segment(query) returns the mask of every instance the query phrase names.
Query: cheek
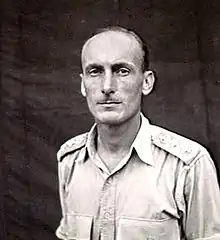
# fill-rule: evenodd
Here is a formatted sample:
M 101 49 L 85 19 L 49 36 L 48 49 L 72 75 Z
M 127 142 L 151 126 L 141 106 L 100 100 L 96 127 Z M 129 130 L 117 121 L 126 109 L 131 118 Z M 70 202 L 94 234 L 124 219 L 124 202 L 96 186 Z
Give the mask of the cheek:
M 125 97 L 127 98 L 138 99 L 142 94 L 142 84 L 136 85 L 138 84 L 130 84 L 132 83 L 128 84 L 130 83 L 127 84 L 123 86 L 123 90 L 122 90 Z
M 88 79 L 90 80 L 85 81 L 85 85 L 87 89 L 91 89 L 97 86 L 97 81 L 92 80 Z
M 95 83 L 91 83 L 93 82 L 89 83 L 88 85 L 88 83 L 83 86 L 85 86 L 85 90 L 87 95 L 87 97 L 92 97 L 97 94 L 98 89 L 98 85 Z

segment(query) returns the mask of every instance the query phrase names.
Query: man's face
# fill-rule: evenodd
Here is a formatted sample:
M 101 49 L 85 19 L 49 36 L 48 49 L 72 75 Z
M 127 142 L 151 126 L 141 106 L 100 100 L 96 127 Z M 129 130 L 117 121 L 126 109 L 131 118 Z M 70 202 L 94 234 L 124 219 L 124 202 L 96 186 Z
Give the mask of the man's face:
M 139 113 L 140 109 L 143 86 L 146 74 L 142 69 L 143 54 L 139 44 L 135 38 L 124 33 L 111 31 L 96 35 L 96 36 L 89 40 L 83 50 L 82 55 L 82 64 L 83 74 L 81 74 L 82 80 L 82 92 L 84 96 L 86 96 L 89 109 L 97 122 L 110 125 L 122 124 Z

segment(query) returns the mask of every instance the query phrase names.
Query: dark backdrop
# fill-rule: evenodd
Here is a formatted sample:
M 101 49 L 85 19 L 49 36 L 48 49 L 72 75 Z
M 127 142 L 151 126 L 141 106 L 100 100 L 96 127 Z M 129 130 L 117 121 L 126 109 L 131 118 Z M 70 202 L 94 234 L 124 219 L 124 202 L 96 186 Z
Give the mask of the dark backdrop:
M 118 24 L 125 27 L 133 28 L 147 39 L 151 54 L 151 68 L 157 72 L 158 81 L 155 90 L 144 102 L 143 110 L 153 123 L 157 124 L 189 137 L 199 142 L 209 149 L 215 160 L 216 166 L 220 168 L 220 151 L 218 145 L 220 138 L 220 48 L 219 44 L 220 32 L 219 24 L 220 20 L 220 0 L 214 0 L 145 0 L 86 0 L 82 1 L 66 0 L 2 0 L 1 5 L 1 46 L 0 114 L 1 118 L 0 131 L 1 158 L 0 185 L 0 239 L 15 240 L 51 240 L 55 239 L 54 232 L 61 215 L 58 194 L 57 170 L 56 153 L 61 143 L 71 137 L 87 130 L 92 125 L 92 119 L 87 109 L 85 101 L 80 94 L 80 50 L 83 43 L 86 39 L 96 28 Z

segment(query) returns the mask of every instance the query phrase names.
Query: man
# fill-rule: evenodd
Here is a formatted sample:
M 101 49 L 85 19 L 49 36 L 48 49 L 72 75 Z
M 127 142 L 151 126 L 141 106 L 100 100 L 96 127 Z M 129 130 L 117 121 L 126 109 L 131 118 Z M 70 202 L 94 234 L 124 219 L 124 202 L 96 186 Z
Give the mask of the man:
M 164 129 L 150 124 L 141 112 L 141 106 L 142 96 L 150 94 L 155 80 L 153 72 L 148 69 L 148 55 L 144 43 L 138 35 L 123 28 L 113 27 L 101 31 L 86 41 L 83 47 L 81 57 L 82 66 L 81 83 L 81 91 L 95 120 L 95 124 L 89 132 L 71 139 L 62 145 L 58 153 L 60 195 L 63 217 L 56 233 L 58 238 L 63 239 L 124 240 L 145 239 L 163 240 L 220 239 L 220 194 L 214 165 L 207 151 L 199 144 Z

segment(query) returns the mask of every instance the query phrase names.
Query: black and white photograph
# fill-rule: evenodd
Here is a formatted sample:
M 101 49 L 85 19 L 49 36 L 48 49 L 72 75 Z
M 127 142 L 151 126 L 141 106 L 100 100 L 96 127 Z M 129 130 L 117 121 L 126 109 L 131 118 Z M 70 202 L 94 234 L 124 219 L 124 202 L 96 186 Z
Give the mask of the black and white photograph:
M 196 0 L 81 0 L 34 0 L 3 0 L 0 4 L 0 112 L 0 145 L 1 149 L 0 192 L 0 240 L 203 240 L 220 240 L 220 76 L 220 1 Z

